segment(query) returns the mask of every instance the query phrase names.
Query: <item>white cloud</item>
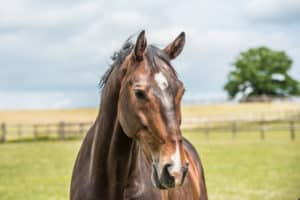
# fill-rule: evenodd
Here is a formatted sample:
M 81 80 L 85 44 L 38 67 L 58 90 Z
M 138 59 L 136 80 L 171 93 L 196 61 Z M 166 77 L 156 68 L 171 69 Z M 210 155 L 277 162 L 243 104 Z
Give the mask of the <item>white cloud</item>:
M 255 20 L 270 21 L 271 21 L 275 23 L 290 22 L 298 22 L 300 21 L 299 16 L 300 18 L 300 1 L 298 0 L 251 0 L 247 6 L 246 10 L 249 17 Z
M 18 0 L 13 0 L 6 3 L 0 7 L 0 24 L 4 25 L 13 26 L 39 27 L 42 26 L 57 26 L 61 24 L 76 24 L 86 22 L 94 17 L 97 13 L 101 4 L 97 2 L 79 2 L 66 6 L 59 6 L 59 4 L 54 5 L 44 4 L 38 4 L 34 1 Z
M 67 108 L 82 107 L 86 107 L 97 106 L 99 102 L 99 94 L 97 91 L 93 92 L 89 91 L 65 92 L 61 91 L 0 91 L 0 109 L 8 110 L 11 109 L 56 109 Z
M 57 108 L 70 107 L 72 104 L 72 100 L 67 97 L 62 93 L 58 92 L 0 92 L 0 109 L 29 109 L 34 108 L 39 109 L 48 108 L 52 109 Z
M 114 24 L 121 26 L 131 26 L 135 27 L 139 24 L 145 24 L 146 22 L 146 20 L 142 13 L 132 10 L 119 10 L 112 12 L 110 15 L 111 19 L 111 23 Z

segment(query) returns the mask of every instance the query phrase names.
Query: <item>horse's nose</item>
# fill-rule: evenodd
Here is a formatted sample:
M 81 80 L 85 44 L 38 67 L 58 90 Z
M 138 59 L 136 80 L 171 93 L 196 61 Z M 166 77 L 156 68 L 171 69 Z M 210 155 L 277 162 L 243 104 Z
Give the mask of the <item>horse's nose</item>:
M 171 175 L 169 169 L 171 166 L 172 168 L 172 164 L 170 163 L 165 165 L 164 165 L 161 176 L 161 182 L 164 186 L 169 187 L 167 188 L 174 187 L 175 185 L 175 178 L 172 173 Z
M 187 173 L 188 169 L 188 164 L 187 164 L 184 166 L 178 168 L 172 163 L 167 163 L 163 168 L 162 172 L 161 179 L 162 184 L 169 188 L 180 186 L 182 185 Z

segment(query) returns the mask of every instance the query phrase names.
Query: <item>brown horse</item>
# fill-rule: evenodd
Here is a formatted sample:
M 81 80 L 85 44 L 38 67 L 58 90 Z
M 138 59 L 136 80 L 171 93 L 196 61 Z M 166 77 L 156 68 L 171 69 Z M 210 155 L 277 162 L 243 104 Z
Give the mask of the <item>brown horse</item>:
M 99 114 L 95 122 L 87 134 L 83 142 L 74 167 L 71 186 L 71 200 L 93 200 L 106 199 L 111 200 L 134 199 L 159 200 L 159 199 L 206 200 L 207 196 L 203 168 L 197 153 L 193 146 L 182 136 L 180 128 L 181 120 L 180 102 L 184 92 L 183 83 L 178 79 L 175 71 L 169 60 L 175 59 L 181 52 L 185 43 L 185 35 L 183 31 L 175 40 L 162 50 L 152 45 L 147 46 L 145 34 L 143 30 L 139 35 L 135 44 L 127 41 L 120 51 L 113 56 L 114 62 L 102 78 L 103 87 Z

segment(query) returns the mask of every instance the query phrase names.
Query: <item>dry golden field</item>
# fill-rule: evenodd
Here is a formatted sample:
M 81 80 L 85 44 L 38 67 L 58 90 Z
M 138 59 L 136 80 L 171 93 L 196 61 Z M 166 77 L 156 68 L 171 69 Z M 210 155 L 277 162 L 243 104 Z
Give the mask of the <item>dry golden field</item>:
M 267 114 L 289 113 L 297 111 L 300 111 L 300 103 L 244 103 L 242 104 L 228 104 L 206 105 L 183 105 L 182 110 L 183 118 L 196 117 L 209 118 L 213 118 L 217 116 L 223 116 L 228 117 L 233 116 L 237 116 L 251 113 L 260 115 L 262 114 L 269 115 Z M 98 108 L 83 108 L 81 109 L 51 110 L 22 110 L 0 111 L 0 123 L 3 122 L 10 124 L 22 123 L 26 124 L 41 123 L 55 123 L 60 121 L 73 122 L 87 122 L 94 121 L 98 112 Z

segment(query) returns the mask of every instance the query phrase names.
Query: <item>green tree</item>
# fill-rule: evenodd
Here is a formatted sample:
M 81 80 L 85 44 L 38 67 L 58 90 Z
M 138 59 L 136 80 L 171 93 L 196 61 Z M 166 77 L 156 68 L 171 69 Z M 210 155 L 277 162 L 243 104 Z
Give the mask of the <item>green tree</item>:
M 244 99 L 254 96 L 262 96 L 262 95 L 274 97 L 284 97 L 294 95 L 300 95 L 300 83 L 296 80 L 291 77 L 288 73 L 292 65 L 292 60 L 285 52 L 281 51 L 275 51 L 270 49 L 266 47 L 261 47 L 257 48 L 252 48 L 246 51 L 241 53 L 237 59 L 233 64 L 233 70 L 229 73 L 227 82 L 224 87 L 224 88 L 228 93 L 231 98 L 236 97 L 240 93 Z

